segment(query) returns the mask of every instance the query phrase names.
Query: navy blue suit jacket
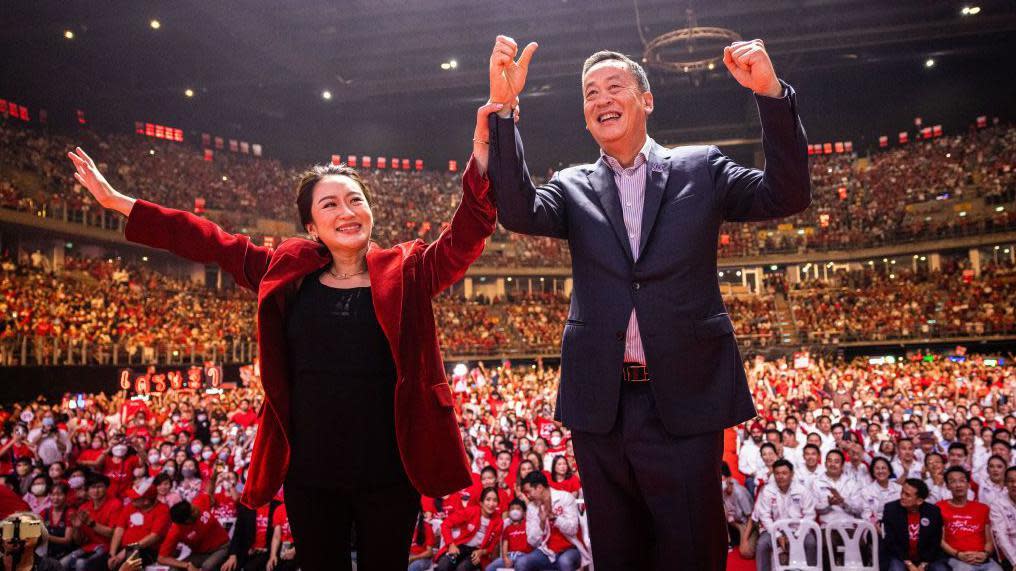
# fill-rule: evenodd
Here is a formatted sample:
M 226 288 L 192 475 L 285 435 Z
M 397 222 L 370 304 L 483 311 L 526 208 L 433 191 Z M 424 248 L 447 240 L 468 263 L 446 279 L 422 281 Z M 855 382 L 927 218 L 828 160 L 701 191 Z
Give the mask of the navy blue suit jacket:
M 763 129 L 764 171 L 740 167 L 713 146 L 691 146 L 669 149 L 656 144 L 647 158 L 645 197 L 639 259 L 634 261 L 623 220 L 619 195 L 610 169 L 604 160 L 558 171 L 546 185 L 534 186 L 526 166 L 521 138 L 513 121 L 491 114 L 489 175 L 501 224 L 511 232 L 567 239 L 572 257 L 573 290 L 562 342 L 562 370 L 555 417 L 571 429 L 604 434 L 613 427 L 618 406 L 626 328 L 633 308 L 636 312 L 658 411 L 668 432 L 679 436 L 722 429 L 756 416 L 730 320 L 720 294 L 717 269 L 717 241 L 721 222 L 764 220 L 796 214 L 807 208 L 811 200 L 806 137 L 797 112 L 794 90 L 787 85 L 784 98 L 756 97 Z

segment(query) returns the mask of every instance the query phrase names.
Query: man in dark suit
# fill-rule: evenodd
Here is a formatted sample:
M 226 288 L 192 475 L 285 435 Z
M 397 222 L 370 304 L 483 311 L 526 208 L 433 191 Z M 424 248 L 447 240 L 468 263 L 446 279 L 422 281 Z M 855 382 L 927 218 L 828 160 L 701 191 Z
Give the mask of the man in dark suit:
M 943 534 L 943 520 L 941 512 L 938 507 L 925 501 L 929 494 L 928 486 L 920 479 L 912 478 L 906 480 L 902 487 L 900 499 L 885 504 L 882 523 L 885 536 L 881 543 L 882 559 L 880 568 L 890 571 L 946 571 L 950 568 L 945 562 L 945 556 L 941 546 Z
M 647 136 L 647 116 L 653 112 L 653 97 L 643 67 L 620 53 L 599 51 L 586 61 L 581 73 L 586 127 L 603 152 L 598 162 L 561 170 L 546 185 L 534 186 L 525 164 L 521 138 L 511 119 L 512 104 L 521 91 L 536 44 L 527 45 L 517 63 L 518 47 L 510 37 L 498 36 L 490 61 L 491 101 L 507 103 L 490 121 L 489 146 L 489 172 L 500 222 L 510 231 L 569 240 L 574 284 L 562 347 L 562 372 L 555 417 L 571 430 L 588 507 L 593 559 L 598 569 L 724 569 L 727 541 L 721 489 L 722 430 L 756 416 L 730 320 L 721 298 L 717 277 L 717 239 L 721 222 L 774 219 L 804 211 L 811 201 L 806 137 L 799 119 L 793 88 L 778 80 L 761 40 L 738 42 L 724 49 L 724 60 L 735 80 L 755 92 L 762 124 L 766 171 L 739 167 L 712 145 L 666 149 Z

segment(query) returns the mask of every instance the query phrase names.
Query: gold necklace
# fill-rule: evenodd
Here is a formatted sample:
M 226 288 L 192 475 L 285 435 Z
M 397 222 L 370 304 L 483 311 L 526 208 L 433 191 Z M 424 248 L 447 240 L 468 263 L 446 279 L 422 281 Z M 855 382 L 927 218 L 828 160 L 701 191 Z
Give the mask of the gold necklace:
M 348 279 L 355 276 L 363 274 L 367 272 L 366 266 L 363 270 L 356 272 L 352 273 L 348 273 L 338 274 L 333 271 L 332 267 L 327 268 L 328 273 L 338 280 L 343 280 Z

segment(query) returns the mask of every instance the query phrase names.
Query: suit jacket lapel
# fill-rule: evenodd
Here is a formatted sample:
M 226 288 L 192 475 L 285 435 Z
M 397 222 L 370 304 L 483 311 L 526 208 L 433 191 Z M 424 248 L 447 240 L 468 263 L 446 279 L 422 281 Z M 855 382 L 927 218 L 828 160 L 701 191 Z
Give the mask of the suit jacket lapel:
M 669 163 L 666 157 L 660 155 L 663 148 L 658 145 L 654 145 L 647 159 L 646 170 L 646 181 L 639 251 L 640 258 L 644 255 L 647 244 L 658 214 L 666 186 L 669 173 Z
M 622 248 L 628 258 L 629 262 L 634 263 L 626 228 L 624 222 L 618 190 L 614 180 L 612 170 L 602 158 L 598 163 L 596 169 L 588 175 L 592 187 L 599 200 L 601 205 Z

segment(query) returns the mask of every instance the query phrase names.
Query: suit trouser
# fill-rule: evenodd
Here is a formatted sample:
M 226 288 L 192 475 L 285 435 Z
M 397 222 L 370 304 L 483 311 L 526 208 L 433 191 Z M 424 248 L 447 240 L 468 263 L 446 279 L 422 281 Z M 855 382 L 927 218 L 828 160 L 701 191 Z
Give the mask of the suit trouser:
M 721 488 L 722 431 L 677 437 L 667 433 L 658 414 L 650 383 L 623 383 L 616 423 L 607 435 L 573 431 L 573 442 L 588 512 L 591 549 L 597 571 L 636 569 L 718 571 L 725 570 L 728 543 Z

